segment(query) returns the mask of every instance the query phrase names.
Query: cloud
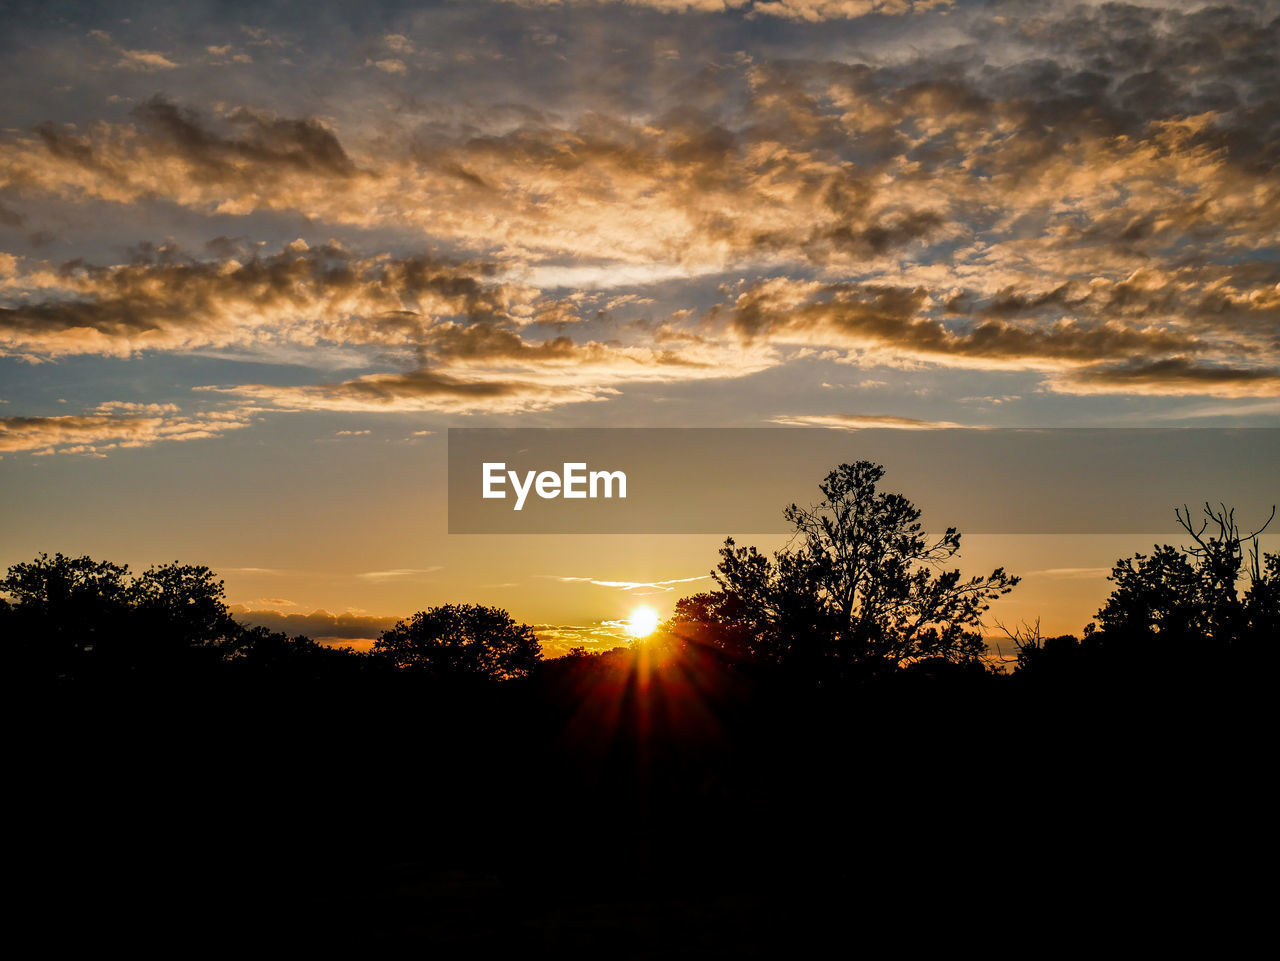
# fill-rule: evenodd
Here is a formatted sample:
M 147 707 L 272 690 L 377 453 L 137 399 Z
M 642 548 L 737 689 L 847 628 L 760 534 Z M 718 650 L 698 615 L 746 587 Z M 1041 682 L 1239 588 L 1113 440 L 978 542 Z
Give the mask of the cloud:
M 904 33 L 883 17 L 841 33 L 840 18 L 921 10 L 926 4 L 851 2 L 652 2 L 650 8 L 733 12 L 733 43 L 757 33 L 762 17 L 823 20 L 842 61 L 810 31 L 779 30 L 773 47 L 666 61 L 610 59 L 616 78 L 599 91 L 516 84 L 503 72 L 465 97 L 416 76 L 430 58 L 408 23 L 367 39 L 358 58 L 402 62 L 394 107 L 332 117 L 271 112 L 251 103 L 187 104 L 157 95 L 122 120 L 0 135 L 0 181 L 30 208 L 44 201 L 174 205 L 209 216 L 301 215 L 335 233 L 354 232 L 370 253 L 326 248 L 246 251 L 200 262 L 157 250 L 149 261 L 105 267 L 37 265 L 5 280 L 0 349 L 23 356 L 220 348 L 387 348 L 360 376 L 300 387 L 218 385 L 286 409 L 522 412 L 613 398 L 626 386 L 756 373 L 812 352 L 857 366 L 914 366 L 1033 373 L 1048 391 L 1271 397 L 1280 360 L 1280 190 L 1273 175 L 1280 158 L 1280 92 L 1273 79 L 1280 24 L 1271 7 L 1020 4 L 1016 18 L 1002 6 L 945 10 L 946 30 Z M 726 301 L 708 316 L 695 292 L 646 334 L 603 335 L 572 288 L 593 284 L 645 302 L 640 285 L 687 284 L 722 272 Z M 458 260 L 373 254 L 388 234 L 414 245 L 471 251 Z M 896 41 L 862 55 L 846 44 L 866 29 Z M 675 53 L 697 52 L 707 39 L 694 33 Z
M 393 412 L 515 412 L 543 410 L 564 404 L 605 399 L 608 392 L 540 385 L 517 381 L 464 381 L 428 369 L 399 374 L 375 374 L 337 383 L 301 386 L 251 384 L 217 387 L 207 386 L 196 389 L 231 394 L 242 399 L 284 410 L 361 412 L 366 413 Z
M 833 414 L 835 415 L 784 415 L 771 418 L 772 423 L 790 426 L 817 427 L 846 430 L 881 428 L 912 430 L 955 429 L 975 429 L 965 425 L 949 421 L 929 420 L 898 416 L 880 415 Z
M 1030 571 L 1025 573 L 1023 577 L 1040 577 L 1063 580 L 1084 580 L 1103 579 L 1112 573 L 1111 568 L 1099 567 L 1088 567 L 1076 568 L 1054 568 Z
M 779 361 L 772 347 L 709 339 L 682 322 L 646 324 L 627 333 L 627 341 L 533 335 L 545 327 L 529 322 L 549 310 L 576 311 L 574 302 L 541 297 L 536 290 L 495 280 L 493 265 L 454 262 L 428 257 L 357 256 L 333 244 L 315 248 L 298 241 L 271 255 L 248 251 L 216 260 L 195 260 L 174 246 L 140 248 L 131 264 L 103 267 L 77 262 L 18 271 L 3 284 L 18 303 L 0 309 L 0 351 L 35 358 L 88 353 L 127 357 L 141 351 L 234 348 L 246 359 L 277 360 L 289 344 L 323 356 L 326 349 L 372 347 L 409 370 L 368 374 L 336 383 L 298 386 L 251 384 L 201 386 L 283 409 L 367 411 L 524 411 L 608 399 L 624 384 L 734 378 L 765 370 Z
M 350 612 L 337 614 L 321 609 L 306 613 L 289 613 L 267 609 L 252 609 L 244 605 L 230 605 L 233 618 L 247 626 L 258 626 L 293 636 L 302 635 L 315 639 L 336 640 L 366 640 L 377 637 L 384 631 L 394 626 L 401 619 L 393 616 L 377 616 Z
M 56 267 L 45 264 L 9 278 L 0 287 L 20 302 L 0 309 L 0 350 L 54 356 L 85 353 L 127 356 L 140 351 L 288 342 L 314 346 L 324 343 L 391 346 L 418 345 L 426 329 L 440 317 L 461 316 L 473 321 L 508 317 L 510 308 L 529 292 L 487 280 L 490 267 L 427 257 L 359 257 L 333 244 L 313 247 L 299 240 L 267 256 L 252 248 L 218 260 L 195 260 L 172 245 L 138 248 L 133 263 L 99 267 L 78 260 Z
M 1067 283 L 1047 293 L 1013 293 L 1008 287 L 988 295 L 936 297 L 928 288 L 856 284 L 832 284 L 777 278 L 751 286 L 714 313 L 748 343 L 786 344 L 848 351 L 840 360 L 857 365 L 901 365 L 903 361 L 974 370 L 1030 370 L 1044 373 L 1047 387 L 1062 393 L 1202 394 L 1232 397 L 1275 392 L 1277 349 L 1272 342 L 1270 293 L 1262 289 L 1249 301 L 1260 313 L 1257 337 L 1236 315 L 1224 323 L 1219 317 L 1234 305 L 1218 293 L 1218 310 L 1207 311 L 1193 300 L 1193 307 L 1136 309 L 1130 321 L 1116 302 L 1133 306 L 1142 300 L 1141 284 L 1132 276 L 1121 285 L 1097 283 L 1076 295 Z M 1047 317 L 1037 314 L 1052 302 L 1059 309 Z M 1184 296 L 1190 278 L 1183 277 Z
M 142 50 L 123 50 L 121 59 L 116 66 L 129 70 L 147 72 L 178 68 L 178 64 L 159 52 Z
M 18 137 L 0 145 L 1 181 L 57 195 L 130 203 L 155 195 L 207 213 L 242 214 L 263 210 L 295 210 L 328 222 L 371 228 L 394 221 L 469 245 L 502 244 L 510 254 L 530 259 L 567 254 L 636 265 L 720 266 L 747 258 L 789 256 L 822 263 L 885 255 L 938 233 L 944 219 L 938 211 L 903 204 L 874 190 L 875 168 L 861 171 L 838 154 L 839 120 L 819 115 L 789 77 L 763 66 L 746 79 L 757 90 L 751 109 L 728 124 L 705 112 L 685 109 L 638 121 L 594 114 L 569 127 L 544 120 L 482 134 L 473 129 L 383 135 L 378 141 L 348 146 L 316 118 L 283 118 L 247 107 L 225 108 L 215 118 L 157 96 L 139 106 L 128 124 L 101 124 L 84 133 L 46 124 L 36 129 L 38 138 Z
M 175 69 L 181 65 L 160 52 L 137 49 L 128 49 L 120 45 L 106 32 L 99 30 L 90 31 L 90 36 L 102 43 L 115 52 L 121 58 L 114 64 L 117 68 L 135 72 L 153 72 L 159 70 Z
M 651 594 L 670 593 L 679 585 L 710 579 L 710 575 L 704 575 L 651 582 L 629 581 L 612 581 L 583 576 L 536 575 L 542 577 L 556 580 L 562 583 L 585 583 L 590 585 L 617 589 L 625 593 L 632 593 L 636 596 L 646 596 Z
M 367 572 L 355 575 L 362 579 L 374 581 L 381 581 L 420 577 L 436 573 L 444 568 L 440 566 L 433 566 L 425 568 L 415 569 L 406 568 Z
M 288 343 L 322 356 L 325 348 L 373 347 L 397 350 L 419 365 L 403 372 L 369 374 L 331 384 L 292 386 L 247 384 L 204 387 L 283 409 L 351 411 L 528 411 L 608 399 L 628 384 L 736 378 L 784 363 L 780 347 L 843 350 L 842 361 L 862 366 L 915 362 L 970 369 L 1042 371 L 1056 392 L 1243 395 L 1273 392 L 1280 331 L 1280 288 L 1269 271 L 1243 266 L 1136 270 L 1118 281 L 1064 282 L 1046 290 L 1005 285 L 989 290 L 818 281 L 782 277 L 756 282 L 702 316 L 688 313 L 635 329 L 628 342 L 587 340 L 582 336 L 529 337 L 530 320 L 551 311 L 577 313 L 577 295 L 558 300 L 497 278 L 495 265 L 418 257 L 359 256 L 333 244 L 317 247 L 296 241 L 273 255 L 251 251 L 213 261 L 192 259 L 174 246 L 138 249 L 133 263 L 100 268 L 80 262 L 22 270 L 15 259 L 1 284 L 18 303 L 0 309 L 0 350 L 26 358 L 88 352 L 125 357 L 142 350 L 233 347 L 274 357 Z
M 813 23 L 835 20 L 855 19 L 874 14 L 889 16 L 901 15 L 949 6 L 954 0 L 504 0 L 524 7 L 600 6 L 615 4 L 645 8 L 666 14 L 696 14 L 741 13 L 750 16 L 776 17 Z
M 1189 419 L 1194 420 L 1216 418 L 1258 417 L 1280 415 L 1280 398 L 1264 398 L 1243 401 L 1239 403 L 1224 403 L 1213 401 L 1191 405 L 1180 405 L 1154 413 L 1154 418 L 1174 420 Z
M 205 211 L 295 210 L 329 223 L 373 227 L 396 223 L 472 246 L 500 245 L 515 257 L 539 259 L 568 255 L 632 265 L 676 264 L 687 269 L 775 261 L 879 271 L 901 268 L 895 255 L 931 250 L 933 264 L 950 262 L 952 286 L 976 274 L 1042 283 L 1040 265 L 1072 256 L 1089 281 L 1169 256 L 1188 235 L 1237 247 L 1273 237 L 1278 195 L 1266 172 L 1279 147 L 1253 115 L 1276 107 L 1259 61 L 1277 29 L 1238 10 L 1225 15 L 1144 12 L 1133 24 L 1096 23 L 1106 13 L 1044 9 L 1042 19 L 1007 24 L 988 40 L 998 53 L 1016 44 L 1027 59 L 984 63 L 966 46 L 939 62 L 880 66 L 812 60 L 746 61 L 701 78 L 710 102 L 658 103 L 647 115 L 579 111 L 564 118 L 530 109 L 503 123 L 472 110 L 467 121 L 398 128 L 391 117 L 373 139 L 312 117 L 286 118 L 241 105 L 201 111 L 158 97 L 139 106 L 128 124 L 102 124 L 83 132 L 45 125 L 36 140 L 19 136 L 0 145 L 0 165 L 8 182 L 29 189 L 127 202 L 154 195 Z M 1171 40 L 1189 30 L 1224 39 L 1192 50 Z M 1165 63 L 1164 74 L 1125 69 L 1135 51 L 1143 51 L 1142 67 Z M 780 11 L 872 4 L 773 4 Z M 1220 53 L 1227 46 L 1238 55 L 1228 71 Z M 1062 37 L 1074 37 L 1081 48 L 1064 50 Z M 996 30 L 987 19 L 972 30 Z
M 926 12 L 932 9 L 949 7 L 954 0 L 754 0 L 749 9 L 750 14 L 771 16 L 814 23 L 842 19 L 854 19 L 872 14 L 892 16 Z
M 534 633 L 542 645 L 543 658 L 561 657 L 578 647 L 596 651 L 606 651 L 629 645 L 634 639 L 621 622 L 605 621 L 584 625 L 564 625 L 542 624 L 532 625 Z
M 383 37 L 384 42 L 389 49 L 398 54 L 412 54 L 414 51 L 414 47 L 411 41 L 407 37 L 402 34 L 388 34 Z
M 1082 7 L 1066 11 L 1044 4 L 1024 18 L 965 17 L 971 38 L 939 60 L 877 66 L 790 57 L 770 63 L 751 59 L 696 77 L 685 101 L 660 101 L 637 118 L 622 109 L 565 116 L 526 108 L 518 122 L 485 119 L 483 110 L 452 111 L 461 120 L 397 129 L 391 117 L 373 139 L 310 117 L 285 118 L 240 105 L 200 111 L 153 97 L 125 124 L 103 124 L 84 132 L 42 127 L 40 140 L 14 138 L 0 151 L 9 180 L 27 188 L 124 200 L 153 195 L 217 211 L 298 210 L 329 222 L 370 226 L 394 220 L 469 243 L 501 242 L 513 251 L 601 256 L 631 263 L 725 263 L 778 255 L 821 263 L 856 263 L 914 246 L 952 244 L 977 229 L 1018 246 L 1029 229 L 1047 243 L 1086 244 L 1137 258 L 1184 235 L 1188 228 L 1228 235 L 1265 228 L 1275 197 L 1264 176 L 1277 144 L 1257 118 L 1276 106 L 1264 72 L 1277 27 L 1244 9 L 1190 12 L 1141 10 L 1126 18 Z M 867 11 L 906 12 L 910 3 L 795 2 L 754 5 L 771 14 L 805 18 Z M 974 52 L 977 42 L 992 49 L 989 63 Z M 1199 46 L 1178 43 L 1185 34 L 1205 37 Z
M 97 124 L 88 135 L 49 123 L 38 125 L 35 138 L 21 137 L 0 149 L 0 166 L 6 183 L 74 197 L 94 197 L 125 204 L 149 195 L 165 196 L 180 204 L 228 213 L 285 207 L 320 208 L 333 185 L 363 176 L 331 130 L 315 118 L 285 118 L 246 106 L 232 107 L 218 114 L 216 124 L 198 112 L 157 95 L 135 107 L 129 124 Z
M 35 456 L 55 454 L 79 454 L 105 458 L 107 451 L 151 446 L 161 442 L 206 439 L 249 426 L 254 420 L 253 411 L 229 410 L 183 415 L 175 405 L 107 402 L 85 414 L 75 415 L 0 418 L 0 452 L 25 452 Z
M 1162 396 L 1203 395 L 1228 398 L 1280 397 L 1280 367 L 1261 368 L 1199 363 L 1185 357 L 1173 357 L 1153 361 L 1111 365 L 1097 365 L 1055 377 L 1048 384 L 1055 391 L 1078 394 L 1137 394 Z
M 568 404 L 603 401 L 617 395 L 623 384 L 664 383 L 738 378 L 766 369 L 776 363 L 776 356 L 769 348 L 710 343 L 697 337 L 673 338 L 674 347 L 577 342 L 565 337 L 529 344 L 516 332 L 480 325 L 462 330 L 449 325 L 425 337 L 422 352 L 436 359 L 436 365 L 400 373 L 371 374 L 335 383 L 300 386 L 248 384 L 196 388 L 231 395 L 254 404 L 286 409 L 361 412 L 522 412 L 544 410 Z

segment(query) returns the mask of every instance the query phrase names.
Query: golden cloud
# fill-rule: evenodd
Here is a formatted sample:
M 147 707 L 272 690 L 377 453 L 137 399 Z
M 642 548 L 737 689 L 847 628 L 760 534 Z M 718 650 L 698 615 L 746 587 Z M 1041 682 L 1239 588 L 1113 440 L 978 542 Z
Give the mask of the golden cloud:
M 513 305 L 531 296 L 528 290 L 487 280 L 485 265 L 451 263 L 430 258 L 360 258 L 334 245 L 312 248 L 299 240 L 276 254 L 211 261 L 190 260 L 168 247 L 152 253 L 150 259 L 128 265 L 96 267 L 76 262 L 55 269 L 45 264 L 27 273 L 13 274 L 0 287 L 21 298 L 16 306 L 0 308 L 0 351 L 52 356 L 87 353 L 127 356 L 143 350 L 167 350 L 271 342 L 416 345 L 438 316 L 462 316 L 477 320 L 507 316 Z
M 337 246 L 237 253 L 209 263 L 171 257 L 109 267 L 3 264 L 0 349 L 30 357 L 272 344 L 377 346 L 411 355 L 407 370 L 301 387 L 225 386 L 260 402 L 301 409 L 524 411 L 609 397 L 625 384 L 748 375 L 806 351 L 837 351 L 845 362 L 1036 371 L 1053 391 L 1269 395 L 1280 356 L 1280 192 L 1275 92 L 1267 66 L 1277 27 L 1245 9 L 1189 11 L 1048 6 L 1018 24 L 981 19 L 971 45 L 939 60 L 870 64 L 740 58 L 705 68 L 687 92 L 594 111 L 437 105 L 446 120 L 384 118 L 376 134 L 312 117 L 285 117 L 243 105 L 198 111 L 155 96 L 123 122 L 0 137 L 0 180 L 16 198 L 58 197 L 126 204 L 157 197 L 203 213 L 297 212 L 333 226 L 417 231 L 423 241 L 490 253 L 466 262 L 350 254 Z M 548 288 L 601 284 L 643 301 L 641 286 L 729 269 L 744 279 L 717 310 L 670 315 L 662 328 L 607 343 L 586 324 L 579 290 L 561 296 Z M 830 0 L 653 0 L 643 5 L 672 11 L 723 10 L 809 20 L 904 12 L 930 5 Z M 385 34 L 372 57 L 402 62 L 418 52 L 408 35 Z M 1016 56 L 983 57 L 980 42 L 991 37 Z
M 200 387 L 196 389 L 229 394 L 253 404 L 292 410 L 379 412 L 513 413 L 545 410 L 562 405 L 606 400 L 618 393 L 620 386 L 631 383 L 669 383 L 700 379 L 732 379 L 762 370 L 776 362 L 776 354 L 769 348 L 698 343 L 684 351 L 590 343 L 580 344 L 565 338 L 533 345 L 521 341 L 515 333 L 503 332 L 506 336 L 486 335 L 488 349 L 472 349 L 455 354 L 442 350 L 440 366 L 397 373 L 367 375 L 337 383 L 299 386 L 256 384 Z
M 27 452 L 35 456 L 63 453 L 102 457 L 110 450 L 144 447 L 167 441 L 186 441 L 211 438 L 249 425 L 253 420 L 253 412 L 244 410 L 217 411 L 197 414 L 182 414 L 175 405 L 108 402 L 85 414 L 41 417 L 0 417 L 0 452 Z

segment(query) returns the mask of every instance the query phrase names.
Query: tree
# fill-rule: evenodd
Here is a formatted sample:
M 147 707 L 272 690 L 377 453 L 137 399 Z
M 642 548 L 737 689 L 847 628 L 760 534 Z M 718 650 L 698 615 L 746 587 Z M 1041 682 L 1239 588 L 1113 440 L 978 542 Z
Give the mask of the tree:
M 1157 545 L 1149 556 L 1137 552 L 1133 557 L 1117 561 L 1109 577 L 1115 587 L 1096 617 L 1102 629 L 1114 635 L 1157 634 L 1166 640 L 1174 638 L 1186 640 L 1204 636 L 1208 627 L 1203 586 L 1199 573 L 1188 557 L 1180 550 L 1169 545 Z
M 87 556 L 72 558 L 59 553 L 52 558 L 43 553 L 31 562 L 12 565 L 0 583 L 0 592 L 10 599 L 2 611 L 5 633 L 16 646 L 16 659 L 32 670 L 66 675 L 95 670 L 130 670 L 167 665 L 197 657 L 215 658 L 240 630 L 224 602 L 223 586 L 207 567 L 173 564 L 155 567 L 133 577 L 127 566 L 96 561 Z
M 373 646 L 374 655 L 389 660 L 397 670 L 422 672 L 438 676 L 475 675 L 497 680 L 526 676 L 533 670 L 541 654 L 541 646 L 529 626 L 515 623 L 507 612 L 496 607 L 448 604 L 420 612 L 382 633 Z
M 1186 507 L 1174 510 L 1180 525 L 1192 540 L 1188 546 L 1156 545 L 1150 555 L 1139 553 L 1116 562 L 1109 579 L 1116 585 L 1097 616 L 1100 644 L 1141 646 L 1143 642 L 1156 642 L 1167 655 L 1180 649 L 1195 657 L 1209 649 L 1230 650 L 1276 636 L 1280 604 L 1280 555 L 1260 553 L 1258 538 L 1275 516 L 1274 507 L 1267 522 L 1251 534 L 1242 534 L 1233 510 L 1221 504 L 1217 509 L 1206 503 L 1198 521 Z M 1250 587 L 1242 592 L 1240 580 L 1247 570 Z
M 52 558 L 43 553 L 31 562 L 12 565 L 0 585 L 0 592 L 9 597 L 4 617 L 10 658 L 25 668 L 44 672 L 67 673 L 71 666 L 102 655 L 117 645 L 128 608 L 128 568 L 108 562 L 97 562 L 86 556 L 73 558 L 58 553 Z
M 960 571 L 941 568 L 959 553 L 961 535 L 953 528 L 933 539 L 922 530 L 920 510 L 902 495 L 877 491 L 885 468 L 867 461 L 837 466 L 819 486 L 823 499 L 807 509 L 792 503 L 783 514 L 796 530 L 788 546 L 769 559 L 753 547 L 739 547 L 728 538 L 713 576 L 719 590 L 684 600 L 677 606 L 676 627 L 688 636 L 705 638 L 734 657 L 796 666 L 806 670 L 849 669 L 874 672 L 897 669 L 930 657 L 957 663 L 976 661 L 986 650 L 978 630 L 991 600 L 1008 593 L 1019 581 L 999 567 L 988 576 L 963 579 Z
M 133 579 L 128 594 L 140 630 L 163 646 L 193 648 L 232 643 L 242 629 L 232 618 L 224 600 L 224 585 L 207 566 L 183 565 L 176 562 L 152 567 Z
M 273 632 L 262 626 L 240 628 L 224 652 L 225 659 L 238 670 L 279 675 L 311 675 L 343 671 L 358 670 L 363 660 L 351 647 L 329 647 L 302 635 L 289 636 L 282 632 Z
M 1092 664 L 1085 657 L 1094 651 L 1092 647 L 1082 646 L 1081 641 L 1073 635 L 1044 636 L 1038 618 L 1032 623 L 1023 622 L 1021 626 L 1011 629 L 997 621 L 997 625 L 1014 644 L 1016 650 L 1015 673 L 1026 674 L 1034 671 L 1042 673 L 1087 667 Z
M 1273 641 L 1280 637 L 1280 553 L 1260 554 L 1256 541 L 1251 552 L 1250 577 L 1251 585 L 1244 599 L 1249 625 L 1255 638 L 1262 642 Z

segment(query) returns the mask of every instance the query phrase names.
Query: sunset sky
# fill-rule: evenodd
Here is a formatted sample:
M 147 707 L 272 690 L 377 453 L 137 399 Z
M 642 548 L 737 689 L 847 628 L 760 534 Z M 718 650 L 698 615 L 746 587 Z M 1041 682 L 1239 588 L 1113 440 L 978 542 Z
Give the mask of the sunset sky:
M 500 2 L 51 3 L 0 4 L 0 568 L 54 550 L 146 566 L 176 559 L 214 567 L 243 619 L 325 638 L 368 639 L 399 617 L 448 600 L 497 604 L 539 629 L 551 653 L 574 643 L 610 643 L 637 602 L 667 614 L 678 597 L 706 588 L 722 535 L 447 535 L 445 443 L 449 426 L 833 427 L 847 441 L 856 426 L 1063 427 L 1280 427 L 1280 3 L 911 2 L 904 0 L 522 0 Z M 1111 562 L 1152 544 L 1149 535 L 968 536 L 960 565 L 976 574 L 1002 564 L 1025 579 L 995 613 L 1006 622 L 1042 617 L 1047 632 L 1079 631 L 1104 599 Z M 1264 520 L 1271 502 L 1240 505 L 1244 524 Z

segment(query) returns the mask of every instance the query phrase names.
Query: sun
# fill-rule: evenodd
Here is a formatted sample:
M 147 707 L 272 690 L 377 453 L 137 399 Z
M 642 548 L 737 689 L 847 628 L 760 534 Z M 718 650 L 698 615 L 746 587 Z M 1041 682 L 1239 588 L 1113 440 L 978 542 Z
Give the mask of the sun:
M 634 638 L 641 638 L 653 634 L 659 623 L 659 615 L 655 609 L 647 605 L 642 605 L 633 609 L 627 622 L 627 630 Z

